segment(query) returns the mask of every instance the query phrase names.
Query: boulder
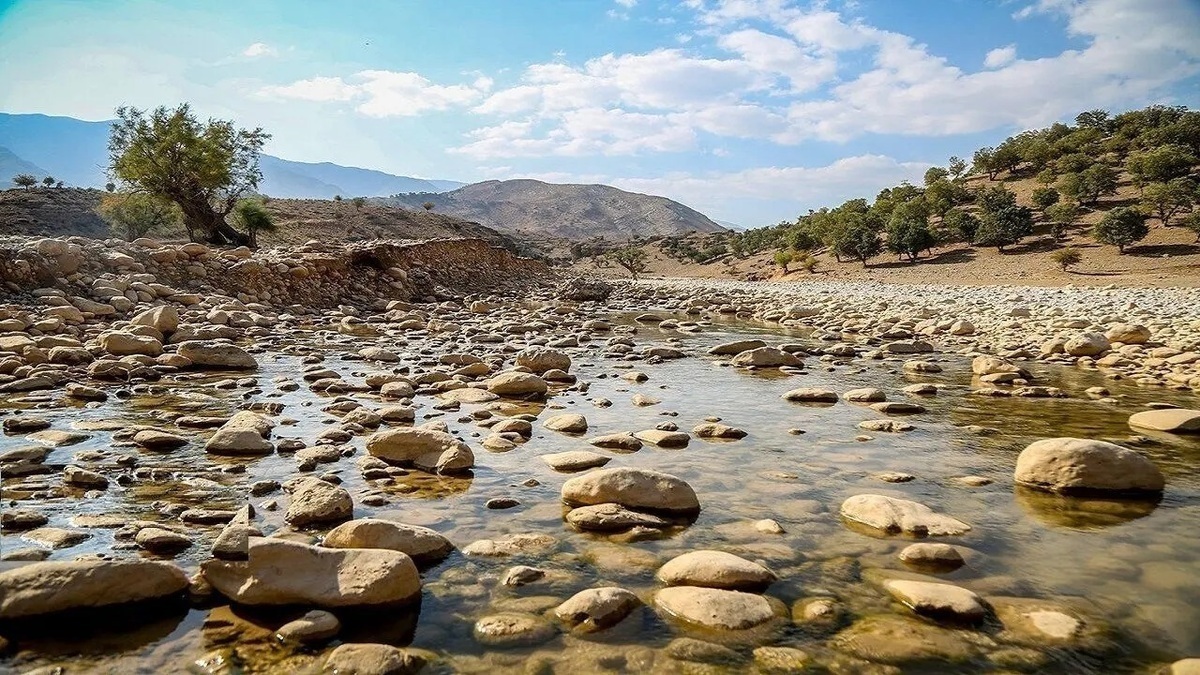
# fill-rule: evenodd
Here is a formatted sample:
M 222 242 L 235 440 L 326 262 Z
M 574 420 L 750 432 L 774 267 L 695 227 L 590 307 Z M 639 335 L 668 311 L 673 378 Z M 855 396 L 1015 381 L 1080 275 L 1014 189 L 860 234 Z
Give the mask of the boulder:
M 190 360 L 193 366 L 199 368 L 238 369 L 257 369 L 258 365 L 254 358 L 243 349 L 231 343 L 205 340 L 191 340 L 178 343 L 177 354 Z
M 840 509 L 841 515 L 847 519 L 890 534 L 905 533 L 923 536 L 946 536 L 963 534 L 971 529 L 969 525 L 952 517 L 934 512 L 928 507 L 919 503 L 880 495 L 863 494 L 851 497 L 844 501 Z
M 895 579 L 884 582 L 884 587 L 894 598 L 918 614 L 929 618 L 971 623 L 977 622 L 983 619 L 987 610 L 981 599 L 973 591 L 951 584 L 926 582 L 904 579 Z
M 169 335 L 178 330 L 180 319 L 178 313 L 173 307 L 164 305 L 143 311 L 134 316 L 130 321 L 131 324 L 151 327 L 165 335 Z
M 0 572 L 0 619 L 14 619 L 75 609 L 113 605 L 163 598 L 180 594 L 188 588 L 188 578 L 180 568 L 170 563 L 144 560 L 87 560 L 39 562 Z
M 729 342 L 714 346 L 708 350 L 707 354 L 721 356 L 728 355 L 730 356 L 767 346 L 767 343 L 758 339 L 748 339 Z
M 987 355 L 981 355 L 974 358 L 972 362 L 972 374 L 979 376 L 1002 374 L 1012 374 L 1027 380 L 1032 379 L 1031 374 L 1025 369 L 1003 357 Z
M 154 337 L 117 331 L 102 333 L 99 337 L 99 342 L 102 348 L 110 354 L 117 356 L 140 355 L 155 357 L 163 353 L 162 343 Z
M 205 451 L 212 454 L 225 455 L 245 455 L 270 454 L 275 448 L 268 439 L 275 422 L 262 415 L 251 411 L 240 411 L 223 424 L 218 429 L 205 445 Z
M 523 397 L 537 397 L 544 396 L 548 390 L 548 384 L 544 379 L 534 374 L 517 371 L 507 371 L 498 374 L 486 381 L 487 390 L 500 396 Z
M 553 416 L 547 419 L 543 423 L 544 427 L 551 430 L 567 433 L 583 433 L 587 431 L 588 425 L 586 418 L 582 415 L 574 413 L 566 413 Z
M 802 367 L 803 363 L 799 358 L 792 354 L 773 347 L 760 347 L 739 353 L 732 358 L 731 364 L 735 366 L 774 367 L 786 366 L 795 367 Z
M 1139 324 L 1117 323 L 1109 327 L 1103 336 L 1110 342 L 1120 342 L 1126 344 L 1143 344 L 1149 341 L 1152 335 L 1150 330 L 1146 327 Z
M 604 629 L 617 624 L 642 604 L 639 598 L 630 591 L 615 587 L 602 587 L 580 591 L 554 609 L 554 615 L 569 627 L 587 632 Z
M 1094 356 L 1108 351 L 1111 346 L 1105 335 L 1097 332 L 1089 332 L 1080 334 L 1070 338 L 1063 346 L 1064 351 L 1071 356 Z
M 1173 433 L 1200 433 L 1200 410 L 1173 408 L 1167 409 L 1149 410 L 1133 414 L 1127 422 L 1131 427 Z
M 390 462 L 405 465 L 412 465 L 430 472 L 448 474 L 466 472 L 474 466 L 474 456 L 469 446 L 449 433 L 426 428 L 401 428 L 377 432 L 367 439 L 366 447 L 370 454 Z
M 634 436 L 641 441 L 657 446 L 665 448 L 682 448 L 687 446 L 690 441 L 690 437 L 687 433 L 678 431 L 671 431 L 656 429 L 649 429 L 635 432 Z
M 742 630 L 761 625 L 784 615 L 783 603 L 773 602 L 765 596 L 737 591 L 687 586 L 675 586 L 659 590 L 654 597 L 655 606 L 668 617 L 705 628 L 724 630 Z
M 606 465 L 613 458 L 585 450 L 578 450 L 542 455 L 541 459 L 549 466 L 557 471 L 568 472 L 575 472 Z
M 831 390 L 808 387 L 791 390 L 784 393 L 781 397 L 785 400 L 792 402 L 817 403 L 836 403 L 839 399 L 838 394 Z
M 614 502 L 594 505 L 577 507 L 569 511 L 566 516 L 567 523 L 582 531 L 621 532 L 636 527 L 658 529 L 664 529 L 671 526 L 671 522 L 652 514 L 634 511 Z
M 317 478 L 306 478 L 291 488 L 291 500 L 284 519 L 293 526 L 302 527 L 343 521 L 353 517 L 353 502 L 349 493 L 341 487 Z
M 450 541 L 432 529 L 385 520 L 367 518 L 349 521 L 336 527 L 325 536 L 321 545 L 332 548 L 376 548 L 393 550 L 405 553 L 419 563 L 435 562 L 445 558 L 454 548 Z
M 573 361 L 566 352 L 554 348 L 538 346 L 532 346 L 524 349 L 517 354 L 516 361 L 517 365 L 527 368 L 536 373 L 544 373 L 551 370 L 569 371 Z
M 656 576 L 661 581 L 670 586 L 696 586 L 732 590 L 761 592 L 778 578 L 774 573 L 758 564 L 729 553 L 715 550 L 700 550 L 683 554 L 672 559 L 659 569 Z
M 1027 446 L 1018 456 L 1014 477 L 1018 484 L 1041 490 L 1063 493 L 1110 492 L 1161 492 L 1165 484 L 1163 476 L 1154 463 L 1137 452 L 1112 443 L 1094 440 L 1064 437 L 1040 440 Z
M 565 482 L 561 491 L 563 501 L 569 505 L 582 506 L 610 503 L 616 503 L 631 509 L 690 514 L 699 513 L 700 505 L 692 487 L 683 480 L 671 475 L 651 470 L 624 467 L 600 469 L 573 478 Z
M 220 593 L 235 602 L 248 605 L 307 605 L 326 608 L 360 606 L 385 605 L 414 601 L 420 597 L 421 584 L 417 569 L 411 558 L 401 552 L 383 549 L 331 549 L 275 538 L 251 537 L 248 544 L 248 558 L 245 562 L 212 560 L 202 563 L 203 576 Z
M 692 433 L 698 437 L 709 439 L 715 439 L 734 440 L 743 438 L 747 436 L 747 432 L 741 429 L 718 423 L 704 423 L 693 428 Z

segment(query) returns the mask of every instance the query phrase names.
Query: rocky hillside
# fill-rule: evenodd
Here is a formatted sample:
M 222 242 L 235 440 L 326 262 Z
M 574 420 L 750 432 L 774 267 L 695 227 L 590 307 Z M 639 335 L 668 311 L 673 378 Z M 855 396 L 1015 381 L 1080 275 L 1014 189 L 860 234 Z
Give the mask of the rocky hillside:
M 388 239 L 476 238 L 512 249 L 516 246 L 510 238 L 486 227 L 443 214 L 409 210 L 370 203 L 357 207 L 352 201 L 271 199 L 266 204 L 278 227 L 276 232 L 259 235 L 262 245 L 294 244 L 312 240 L 343 242 Z M 98 190 L 80 189 L 35 188 L 30 190 L 12 189 L 0 191 L 0 235 L 79 236 L 102 239 L 112 236 L 108 226 L 95 212 L 104 193 Z M 158 234 L 164 239 L 181 239 L 184 235 L 180 232 Z
M 667 236 L 698 232 L 722 232 L 725 228 L 698 211 L 666 198 L 629 192 L 603 185 L 552 184 L 534 180 L 523 179 L 475 183 L 446 193 L 401 195 L 378 201 L 382 203 L 420 208 L 426 203 L 433 203 L 433 210 L 485 225 L 507 233 L 538 239 L 548 237 L 583 240 L 599 237 L 611 239 L 627 239 L 637 236 Z

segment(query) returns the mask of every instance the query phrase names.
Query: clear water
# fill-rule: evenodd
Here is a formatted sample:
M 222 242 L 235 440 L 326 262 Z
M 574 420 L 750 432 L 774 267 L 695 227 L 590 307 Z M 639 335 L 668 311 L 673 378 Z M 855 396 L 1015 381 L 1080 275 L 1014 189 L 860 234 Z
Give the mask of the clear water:
M 413 473 L 382 489 L 366 483 L 355 468 L 365 437 L 354 439 L 355 455 L 317 469 L 337 471 L 356 500 L 355 517 L 383 517 L 434 528 L 458 546 L 517 533 L 547 533 L 557 541 L 549 550 L 511 558 L 468 558 L 457 552 L 423 574 L 425 589 L 419 609 L 339 614 L 346 626 L 341 639 L 409 645 L 440 653 L 434 672 L 644 672 L 740 671 L 748 665 L 705 666 L 668 659 L 661 648 L 683 633 L 644 608 L 610 631 L 583 637 L 564 634 L 536 648 L 488 650 L 471 638 L 475 619 L 507 608 L 543 612 L 580 589 L 617 584 L 649 599 L 657 567 L 675 555 L 700 548 L 720 548 L 769 565 L 782 579 L 766 592 L 787 603 L 815 595 L 834 595 L 856 616 L 906 612 L 867 580 L 872 568 L 903 570 L 896 554 L 912 540 L 852 530 L 836 515 L 841 501 L 858 493 L 878 493 L 919 501 L 972 524 L 971 533 L 943 540 L 966 550 L 968 565 L 942 578 L 989 595 L 1082 599 L 1110 629 L 1103 655 L 1047 648 L 1040 672 L 1133 672 L 1200 652 L 1200 473 L 1200 439 L 1163 435 L 1136 446 L 1162 468 L 1169 486 L 1159 503 L 1061 499 L 1014 488 L 1011 477 L 1017 453 L 1033 439 L 1073 435 L 1130 443 L 1126 418 L 1154 400 L 1196 407 L 1195 395 L 1105 380 L 1103 373 L 1034 365 L 1041 382 L 1067 390 L 1069 400 L 969 397 L 969 359 L 960 355 L 934 355 L 944 373 L 905 375 L 901 361 L 807 359 L 804 375 L 738 371 L 704 355 L 653 365 L 600 358 L 602 338 L 575 359 L 574 373 L 592 385 L 587 395 L 565 390 L 550 398 L 547 412 L 579 411 L 590 421 L 588 436 L 645 429 L 670 420 L 686 431 L 711 416 L 750 432 L 740 442 L 693 440 L 686 449 L 616 454 L 609 466 L 647 467 L 677 475 L 693 485 L 704 508 L 693 526 L 651 542 L 579 533 L 565 525 L 558 490 L 569 475 L 553 472 L 538 455 L 591 447 L 581 439 L 535 427 L 534 438 L 508 453 L 490 453 L 477 443 L 488 432 L 465 418 L 477 405 L 442 414 L 420 396 L 417 422 L 442 419 L 475 448 L 477 469 L 468 479 Z M 298 651 L 273 643 L 270 632 L 300 611 L 231 609 L 218 603 L 211 607 L 170 606 L 0 627 L 14 644 L 0 660 L 0 670 L 62 664 L 70 672 L 270 672 L 319 670 L 323 651 Z M 48 499 L 29 499 L 18 485 L 55 477 L 4 478 L 4 504 L 38 508 L 61 528 L 82 513 L 171 522 L 158 508 L 170 504 L 236 509 L 253 481 L 296 476 L 296 460 L 288 454 L 252 459 L 215 458 L 204 454 L 202 439 L 176 452 L 154 453 L 114 444 L 108 431 L 95 430 L 85 442 L 53 451 L 46 463 L 59 468 L 79 452 L 96 450 L 137 457 L 139 466 L 166 469 L 170 475 L 85 498 L 83 491 L 54 491 Z M 297 379 L 306 353 L 325 354 L 324 364 L 352 380 L 375 367 L 343 356 L 376 341 L 312 331 L 262 340 L 256 400 L 286 404 L 276 435 L 312 440 L 338 418 L 320 411 L 334 396 L 276 390 L 276 377 Z M 89 406 L 10 400 L 0 406 L 37 409 L 59 428 L 89 428 L 106 421 L 167 427 L 178 414 L 229 415 L 242 405 L 246 388 L 212 389 L 228 373 L 151 385 L 151 392 Z M 893 400 L 909 400 L 902 388 L 917 381 L 945 385 L 939 396 L 919 399 L 929 412 L 904 418 L 918 427 L 910 433 L 864 433 L 856 423 L 883 416 L 855 403 L 808 407 L 782 401 L 780 394 L 795 387 L 879 387 Z M 800 336 L 749 324 L 718 323 L 695 335 L 640 326 L 638 345 L 674 339 L 699 355 L 709 345 L 757 334 L 772 342 L 807 342 Z M 836 672 L 887 672 L 833 651 L 827 634 L 789 628 L 771 637 L 769 644 L 799 647 Z M 439 354 L 466 348 L 433 341 L 404 345 L 378 340 L 412 362 L 433 364 Z M 549 580 L 512 590 L 498 583 L 501 573 L 512 564 L 531 564 L 550 571 Z M 52 560 L 111 550 L 113 530 L 96 528 L 82 545 L 54 552 Z M 196 528 L 198 544 L 173 559 L 192 573 L 204 557 L 220 526 Z M 983 656 L 967 664 L 908 667 L 903 672 L 982 672 L 1003 670 Z M 287 499 L 278 493 L 255 499 L 266 532 L 283 528 L 282 511 L 261 508 L 264 502 Z M 1098 403 L 1082 393 L 1095 384 L 1109 387 L 1118 403 Z M 501 512 L 483 508 L 488 498 L 516 497 L 522 506 Z M 363 492 L 383 489 L 390 503 L 377 508 L 358 503 Z M 751 523 L 772 517 L 787 531 L 781 535 L 760 534 Z M 639 385 L 618 378 L 628 364 L 651 375 Z M 914 474 L 912 482 L 891 484 L 872 476 L 887 471 Z M 637 391 L 663 400 L 653 407 L 633 407 L 628 400 Z M 992 645 L 999 628 L 987 623 L 970 637 Z M 4 551 L 31 545 L 14 532 L 0 538 Z M 955 478 L 985 476 L 992 484 L 970 488 Z M 27 445 L 19 436 L 0 437 L 4 449 Z M 755 646 L 712 635 L 744 653 Z M 996 429 L 990 436 L 969 431 L 968 424 Z M 607 409 L 590 404 L 601 396 L 615 402 Z M 354 394 L 368 405 L 379 405 L 371 394 Z

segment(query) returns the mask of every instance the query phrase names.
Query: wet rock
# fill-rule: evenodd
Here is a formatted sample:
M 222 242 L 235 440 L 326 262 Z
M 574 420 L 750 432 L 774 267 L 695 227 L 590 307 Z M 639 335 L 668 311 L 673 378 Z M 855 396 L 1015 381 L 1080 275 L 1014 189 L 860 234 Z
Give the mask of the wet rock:
M 1052 438 L 1035 442 L 1026 447 L 1018 456 L 1014 477 L 1018 484 L 1041 490 L 1064 493 L 1096 491 L 1161 493 L 1165 483 L 1162 474 L 1152 462 L 1137 452 L 1109 442 L 1072 438 Z
M 659 580 L 670 586 L 695 586 L 720 589 L 750 591 L 758 592 L 764 590 L 778 578 L 774 573 L 758 564 L 729 553 L 713 550 L 702 550 L 686 553 L 676 557 L 661 567 L 656 575 Z
M 11 619 L 90 607 L 99 607 L 162 598 L 180 594 L 188 588 L 188 579 L 182 570 L 174 565 L 162 562 L 135 560 L 90 560 L 86 561 L 52 561 L 35 563 L 0 572 L 0 619 Z
M 86 488 L 105 489 L 109 486 L 109 480 L 104 476 L 96 472 L 76 466 L 68 465 L 63 469 L 63 482 L 78 487 Z
M 606 465 L 613 458 L 589 451 L 580 450 L 542 455 L 541 459 L 554 470 L 564 472 L 575 472 Z
M 620 622 L 634 610 L 641 606 L 642 602 L 637 596 L 622 588 L 606 587 L 602 588 L 591 588 L 577 593 L 553 610 L 558 619 L 572 628 L 588 632 L 605 629 Z
M 627 433 L 619 433 L 600 436 L 593 438 L 588 441 L 592 446 L 629 452 L 640 450 L 643 445 L 641 441 L 631 434 Z
M 73 547 L 92 537 L 88 532 L 52 527 L 40 527 L 24 533 L 23 538 L 29 541 L 42 545 L 51 549 L 60 549 Z
M 546 347 L 535 346 L 526 348 L 517 354 L 516 361 L 517 365 L 527 368 L 535 373 L 544 373 L 551 370 L 569 371 L 572 364 L 570 356 L 562 350 Z
M 353 502 L 348 492 L 342 488 L 317 478 L 307 478 L 291 487 L 291 500 L 284 519 L 294 526 L 301 527 L 343 521 L 353 517 Z
M 738 664 L 744 660 L 736 650 L 714 643 L 686 637 L 672 640 L 664 650 L 673 659 L 680 661 L 716 666 L 728 666 Z
M 341 628 L 340 621 L 331 613 L 321 610 L 311 610 L 298 619 L 289 622 L 280 627 L 276 633 L 277 639 L 286 642 L 308 643 L 323 642 L 336 636 Z
M 412 601 L 419 597 L 421 585 L 417 569 L 411 558 L 397 551 L 382 549 L 335 549 L 318 547 L 281 539 L 253 537 L 249 541 L 247 562 L 211 560 L 201 564 L 204 575 L 216 590 L 235 602 L 250 605 L 307 605 L 321 607 L 335 607 L 385 605 Z
M 902 421 L 886 419 L 875 419 L 861 421 L 857 426 L 862 429 L 870 431 L 892 433 L 910 431 L 916 429 L 913 425 Z
M 655 606 L 669 617 L 706 628 L 725 630 L 744 630 L 767 623 L 783 615 L 782 603 L 774 604 L 765 596 L 737 591 L 687 586 L 674 586 L 659 590 L 654 597 Z
M 166 529 L 154 527 L 146 527 L 138 530 L 135 540 L 138 546 L 145 550 L 157 553 L 174 553 L 192 546 L 192 538 Z
M 840 399 L 836 392 L 830 390 L 810 387 L 806 387 L 788 391 L 782 395 L 783 399 L 791 402 L 814 403 L 835 403 Z
M 794 367 L 803 367 L 803 362 L 793 354 L 771 347 L 764 346 L 739 353 L 732 358 L 730 363 L 735 366 L 743 367 L 747 366 L 762 367 L 779 367 L 783 366 Z
M 986 598 L 1003 627 L 1000 637 L 1006 641 L 1024 646 L 1043 648 L 1050 646 L 1084 649 L 1090 651 L 1102 651 L 1111 644 L 1110 630 L 1103 624 L 1081 613 L 1064 603 L 1051 600 L 1002 596 L 990 596 Z
M 982 620 L 986 613 L 986 608 L 979 596 L 967 589 L 949 584 L 924 582 L 905 579 L 895 579 L 884 582 L 883 586 L 894 598 L 920 615 L 935 619 L 972 623 Z
M 835 628 L 842 623 L 846 613 L 842 607 L 835 599 L 824 597 L 816 597 L 812 598 L 802 598 L 794 603 L 791 610 L 792 620 L 798 626 L 813 629 L 825 630 Z
M 674 476 L 646 469 L 626 468 L 612 468 L 593 471 L 566 481 L 561 490 L 562 500 L 568 504 L 582 506 L 609 503 L 616 503 L 635 510 L 645 509 L 679 513 L 694 513 L 700 511 L 700 504 L 692 487 L 684 481 Z
M 574 508 L 567 514 L 566 519 L 569 524 L 581 530 L 606 532 L 623 531 L 638 527 L 661 529 L 671 526 L 671 522 L 657 516 L 632 510 L 614 502 Z
M 1128 423 L 1131 427 L 1173 433 L 1200 433 L 1200 410 L 1174 408 L 1172 409 L 1150 410 L 1136 413 L 1129 418 Z
M 507 612 L 481 618 L 474 625 L 473 633 L 476 640 L 487 646 L 504 648 L 532 646 L 546 642 L 556 636 L 557 632 L 550 622 L 537 615 L 514 612 Z
M 40 512 L 27 509 L 21 509 L 5 508 L 0 511 L 0 530 L 7 532 L 28 530 L 40 527 L 47 524 L 49 519 L 46 515 Z
M 714 346 L 706 352 L 711 355 L 735 355 L 752 350 L 761 348 L 767 346 L 766 342 L 758 339 L 748 339 L 729 342 Z
M 198 340 L 181 341 L 177 347 L 177 353 L 190 360 L 193 366 L 200 368 L 233 369 L 257 369 L 258 365 L 254 358 L 243 349 L 233 344 L 214 341 Z
M 923 543 L 916 543 L 908 546 L 899 553 L 900 560 L 915 567 L 929 568 L 945 571 L 951 571 L 962 566 L 965 562 L 962 556 L 955 547 L 945 544 Z
M 635 432 L 634 436 L 641 441 L 660 447 L 667 448 L 682 448 L 687 446 L 690 441 L 690 436 L 685 432 L 661 430 L 662 429 L 649 429 Z
M 934 512 L 928 507 L 919 503 L 880 495 L 864 494 L 851 497 L 844 501 L 839 511 L 844 518 L 892 534 L 903 532 L 920 536 L 946 536 L 963 534 L 971 529 L 969 525 L 952 517 Z
M 394 550 L 407 554 L 420 564 L 427 564 L 440 561 L 450 554 L 454 547 L 448 539 L 432 529 L 385 520 L 365 518 L 343 523 L 329 532 L 322 542 L 323 546 L 334 548 L 377 548 Z
M 11 434 L 17 434 L 28 433 L 50 428 L 51 424 L 49 420 L 43 418 L 23 415 L 19 415 L 5 418 L 2 425 L 4 431 Z
M 888 664 L 951 663 L 966 661 L 976 655 L 977 649 L 958 632 L 928 624 L 918 620 L 891 615 L 878 615 L 862 618 L 836 635 L 829 643 L 833 648 L 869 661 Z
M 543 554 L 553 549 L 557 544 L 557 540 L 550 535 L 528 533 L 511 535 L 501 539 L 483 539 L 473 542 L 462 549 L 463 555 L 472 556 L 497 557 Z
M 845 392 L 841 397 L 847 401 L 862 403 L 882 402 L 886 400 L 886 394 L 881 390 L 874 388 L 860 388 Z
M 509 587 L 521 587 L 535 582 L 545 578 L 546 574 L 545 570 L 540 569 L 523 565 L 519 565 L 510 568 L 501 576 L 501 585 Z
M 157 430 L 143 430 L 134 435 L 133 440 L 134 443 L 149 450 L 169 450 L 181 447 L 188 444 L 188 440 L 181 436 Z
M 419 671 L 424 664 L 424 660 L 407 650 L 384 644 L 367 644 L 342 644 L 331 652 L 325 662 L 323 672 L 335 675 L 410 675 Z
M 1002 357 L 987 355 L 981 355 L 974 358 L 972 362 L 972 371 L 975 375 L 984 376 L 999 374 L 1011 374 L 1026 380 L 1033 379 L 1028 371 L 1009 360 Z
M 474 456 L 469 446 L 450 434 L 430 429 L 416 428 L 403 428 L 377 432 L 367 439 L 366 448 L 371 455 L 402 465 L 412 465 L 427 471 L 438 473 L 459 473 L 467 471 L 474 466 Z
M 487 390 L 500 396 L 521 397 L 540 397 L 546 395 L 549 386 L 545 380 L 534 374 L 517 371 L 505 371 L 486 381 Z
M 205 451 L 211 454 L 224 455 L 250 455 L 269 454 L 274 451 L 274 446 L 267 440 L 275 423 L 263 415 L 250 411 L 242 411 L 237 413 L 222 425 L 206 443 Z
M 744 438 L 748 435 L 744 430 L 718 423 L 704 423 L 693 428 L 692 433 L 698 437 L 709 439 L 726 439 L 731 440 Z
M 766 675 L 781 675 L 805 672 L 814 663 L 808 653 L 796 648 L 763 646 L 753 650 L 753 661 L 757 672 Z
M 548 429 L 566 433 L 583 433 L 587 431 L 588 425 L 586 418 L 582 415 L 569 413 L 565 414 L 556 415 L 545 420 L 543 426 Z

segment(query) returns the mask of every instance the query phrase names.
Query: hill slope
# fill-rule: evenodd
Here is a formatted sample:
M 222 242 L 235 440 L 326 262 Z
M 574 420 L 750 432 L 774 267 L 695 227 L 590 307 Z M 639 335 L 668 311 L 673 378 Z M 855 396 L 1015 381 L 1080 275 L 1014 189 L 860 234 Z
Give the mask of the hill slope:
M 379 201 L 419 209 L 424 202 L 432 202 L 434 210 L 481 223 L 498 230 L 534 238 L 553 237 L 580 240 L 601 237 L 612 239 L 627 239 L 637 236 L 677 235 L 692 232 L 723 232 L 724 228 L 700 212 L 667 198 L 629 192 L 603 185 L 552 184 L 534 180 L 523 179 L 475 183 L 452 191 L 436 195 L 403 195 Z
M 259 234 L 260 244 L 266 246 L 288 243 L 302 243 L 310 239 L 343 242 L 383 238 L 392 239 L 479 238 L 516 251 L 516 245 L 508 237 L 489 228 L 442 214 L 413 211 L 367 203 L 359 209 L 348 201 L 270 199 L 266 205 L 278 227 L 276 232 Z M 106 223 L 95 212 L 104 193 L 100 189 L 38 188 L 29 190 L 11 189 L 0 191 L 0 235 L 84 236 L 94 238 L 114 237 Z M 153 235 L 163 239 L 184 239 L 184 232 Z
M 95 188 L 101 187 L 108 181 L 103 170 L 108 161 L 107 147 L 110 122 L 89 122 L 67 117 L 55 117 L 37 114 L 0 114 L 0 145 L 11 150 L 14 155 L 37 168 L 38 178 L 49 174 L 71 186 Z M 462 186 L 461 182 L 421 179 L 329 163 L 309 163 L 287 160 L 269 155 L 261 155 L 261 166 L 263 173 L 262 192 L 270 196 L 290 198 L 331 198 L 335 196 L 383 196 L 406 192 L 438 192 Z M 14 172 L 0 173 L 0 181 L 7 185 Z
M 0 146 L 0 186 L 9 187 L 13 185 L 12 178 L 19 174 L 25 173 L 41 177 L 49 174 L 46 170 L 20 157 L 8 148 Z

